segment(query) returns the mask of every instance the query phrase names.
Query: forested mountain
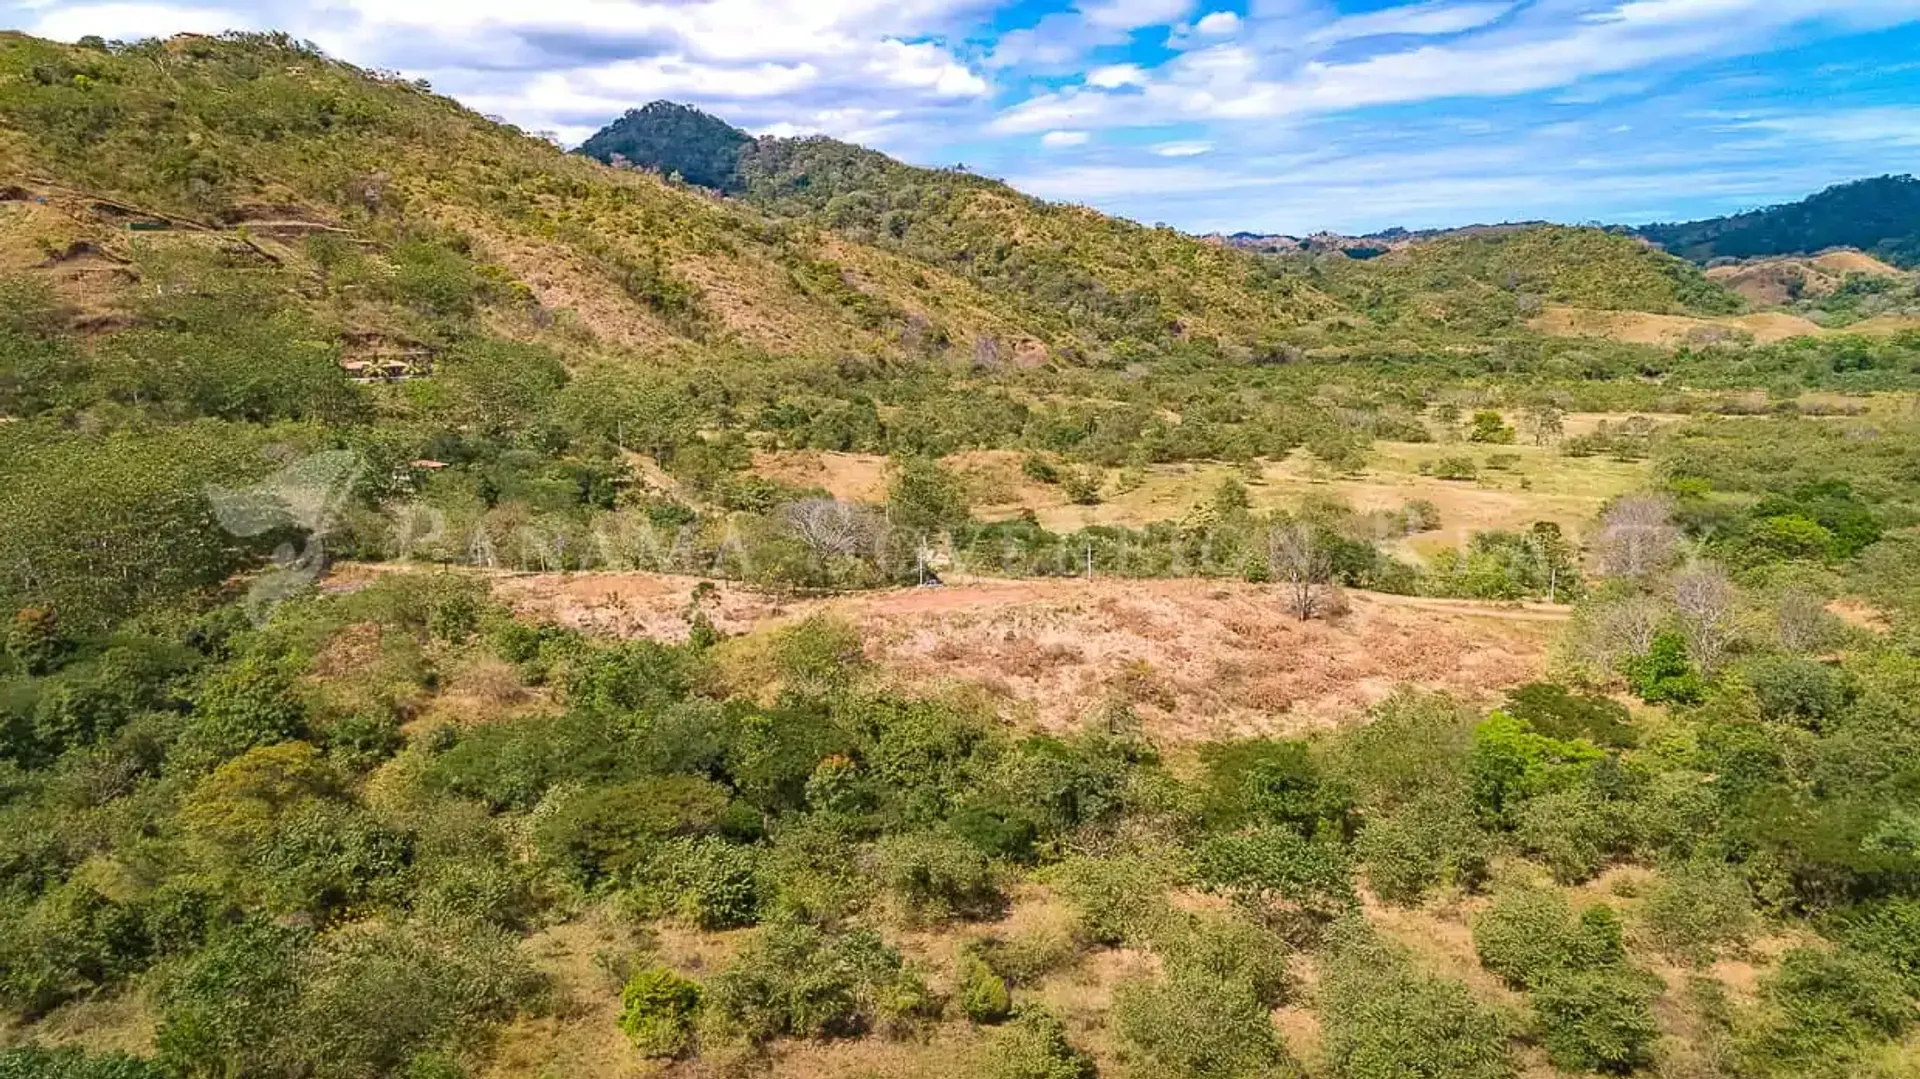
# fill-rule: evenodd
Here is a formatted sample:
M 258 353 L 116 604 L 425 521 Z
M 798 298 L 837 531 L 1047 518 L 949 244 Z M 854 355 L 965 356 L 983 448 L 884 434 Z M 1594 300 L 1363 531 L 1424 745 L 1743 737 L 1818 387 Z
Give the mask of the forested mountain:
M 608 164 L 628 163 L 669 176 L 677 176 L 689 183 L 731 193 L 741 190 L 739 163 L 742 148 L 753 141 L 749 135 L 695 108 L 659 100 L 626 114 L 584 142 L 578 152 Z
M 1799 201 L 1719 218 L 1683 223 L 1648 225 L 1634 232 L 1680 256 L 1700 263 L 1717 258 L 1745 258 L 1776 255 L 1811 254 L 1833 247 L 1855 247 L 1900 266 L 1920 266 L 1920 179 L 1891 175 L 1836 185 Z

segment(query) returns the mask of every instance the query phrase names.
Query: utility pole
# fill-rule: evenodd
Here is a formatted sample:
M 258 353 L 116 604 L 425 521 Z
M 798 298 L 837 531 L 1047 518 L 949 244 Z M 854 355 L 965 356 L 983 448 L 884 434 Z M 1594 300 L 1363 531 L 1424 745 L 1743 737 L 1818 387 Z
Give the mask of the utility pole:
M 1085 572 L 1087 581 L 1091 582 L 1093 579 L 1093 564 L 1091 550 L 1091 543 L 1090 539 L 1086 541 L 1085 552 Z

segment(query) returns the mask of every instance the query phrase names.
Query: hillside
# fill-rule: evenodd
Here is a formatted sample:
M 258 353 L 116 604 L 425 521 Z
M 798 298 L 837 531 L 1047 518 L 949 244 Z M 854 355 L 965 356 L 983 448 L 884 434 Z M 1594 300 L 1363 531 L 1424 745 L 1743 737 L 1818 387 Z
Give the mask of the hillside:
M 1901 266 L 1920 266 L 1920 179 L 1891 175 L 1836 185 L 1799 201 L 1724 217 L 1683 223 L 1649 225 L 1632 231 L 1682 257 L 1702 263 L 1718 258 L 1748 258 L 1777 255 L 1811 255 L 1833 247 L 1853 247 Z
M 277 35 L 66 46 L 0 35 L 0 1079 L 1698 1079 L 1913 1076 L 1920 1053 L 1920 330 L 1899 329 L 1914 290 L 1853 257 L 1818 312 L 1748 311 L 1698 268 L 1630 236 L 1553 226 L 1422 237 L 1366 260 L 1322 250 L 1263 256 L 1039 201 L 967 172 L 918 169 L 831 140 L 753 140 L 679 107 L 637 109 L 600 142 L 614 168 L 477 116 L 421 85 L 337 63 Z
M 720 189 L 781 218 L 818 223 L 848 237 L 966 277 L 1053 331 L 1147 348 L 1180 340 L 1254 342 L 1327 340 L 1322 323 L 1358 317 L 1388 335 L 1438 336 L 1512 328 L 1532 297 L 1598 308 L 1709 314 L 1733 309 L 1739 302 L 1684 264 L 1638 243 L 1594 230 L 1520 225 L 1320 243 L 1266 244 L 1196 240 L 1168 229 L 1149 229 L 1079 207 L 1051 204 L 965 170 L 913 168 L 877 152 L 825 138 L 751 140 L 717 120 L 693 121 L 684 107 L 658 102 L 628 114 L 589 140 L 581 152 L 612 162 L 615 151 L 636 166 L 685 175 L 688 161 L 738 146 L 739 168 Z M 1289 256 L 1338 252 L 1342 266 Z M 1265 313 L 1276 307 L 1290 314 L 1290 331 Z M 1393 250 L 1394 258 L 1346 260 L 1348 250 L 1367 257 Z M 691 145 L 674 141 L 683 130 L 696 136 Z M 1256 260 L 1246 254 L 1257 251 L 1284 255 Z

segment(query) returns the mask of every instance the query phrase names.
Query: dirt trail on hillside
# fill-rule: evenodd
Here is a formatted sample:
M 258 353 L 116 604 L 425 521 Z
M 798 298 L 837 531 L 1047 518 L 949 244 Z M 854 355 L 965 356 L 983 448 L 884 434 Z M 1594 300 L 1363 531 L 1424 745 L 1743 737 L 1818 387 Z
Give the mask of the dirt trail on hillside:
M 908 589 L 789 601 L 722 584 L 704 606 L 717 627 L 730 634 L 746 633 L 827 612 L 859 626 L 881 677 L 920 691 L 968 687 L 988 693 L 1011 720 L 1068 730 L 1117 700 L 1129 703 L 1155 738 L 1178 742 L 1241 734 L 1296 732 L 1339 722 L 1408 683 L 1472 695 L 1488 694 L 1540 676 L 1552 633 L 1569 616 L 1566 608 L 1349 593 L 1350 612 L 1330 622 L 1301 622 L 1287 614 L 1278 588 L 1207 580 L 1028 580 L 970 579 L 931 589 Z M 495 592 L 526 614 L 602 634 L 672 640 L 685 637 L 684 611 L 699 578 L 623 574 L 497 575 Z

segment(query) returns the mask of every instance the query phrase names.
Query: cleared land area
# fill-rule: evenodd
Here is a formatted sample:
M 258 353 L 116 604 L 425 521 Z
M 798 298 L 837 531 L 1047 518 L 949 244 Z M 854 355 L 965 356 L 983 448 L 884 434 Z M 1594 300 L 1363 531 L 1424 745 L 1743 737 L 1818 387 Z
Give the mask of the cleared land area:
M 1527 681 L 1543 673 L 1549 638 L 1567 610 L 1546 605 L 1515 606 L 1350 593 L 1351 612 L 1330 622 L 1302 623 L 1285 612 L 1278 588 L 1204 580 L 974 580 L 935 589 L 910 589 L 789 602 L 726 586 L 705 607 L 718 629 L 740 635 L 826 612 L 856 625 L 868 642 L 868 657 L 889 681 L 989 695 L 1009 720 L 1057 730 L 1075 727 L 1117 700 L 1131 705 L 1151 737 L 1171 744 L 1235 735 L 1296 732 L 1337 723 L 1406 683 L 1478 696 Z M 529 615 L 608 635 L 676 640 L 687 632 L 683 614 L 698 580 L 652 574 L 502 575 L 495 591 Z

